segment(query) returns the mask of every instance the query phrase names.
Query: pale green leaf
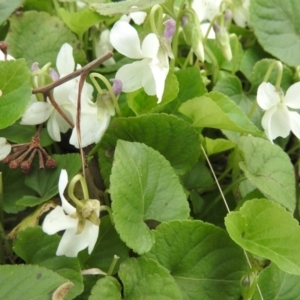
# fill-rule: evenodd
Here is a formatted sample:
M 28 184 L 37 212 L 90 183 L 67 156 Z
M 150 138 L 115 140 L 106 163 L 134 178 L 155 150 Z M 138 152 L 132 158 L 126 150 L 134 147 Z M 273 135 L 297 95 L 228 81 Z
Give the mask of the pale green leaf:
M 10 20 L 10 29 L 5 41 L 9 44 L 9 54 L 16 58 L 25 58 L 29 68 L 34 62 L 38 62 L 40 67 L 42 67 L 49 62 L 55 67 L 58 53 L 61 47 L 65 43 L 69 43 L 73 48 L 73 54 L 77 62 L 83 64 L 85 61 L 85 56 L 80 43 L 75 36 L 58 17 L 49 14 L 45 12 L 28 11 L 17 16 L 13 16 Z
M 9 0 L 11 1 L 4 0 L 0 0 L 0 13 L 1 11 L 0 18 L 0 25 L 6 21 L 7 21 L 8 17 L 25 1 L 23 0 Z
M 219 138 L 217 139 L 211 139 L 207 137 L 205 137 L 204 140 L 205 148 L 208 155 L 212 155 L 218 153 L 233 149 L 236 145 L 236 144 L 228 140 Z
M 125 1 L 117 2 L 113 2 L 96 4 L 92 4 L 91 3 L 90 8 L 98 12 L 99 14 L 104 15 L 126 14 L 130 13 L 131 12 L 142 11 L 148 8 L 152 7 L 156 4 L 160 4 L 164 3 L 165 0 L 127 0 Z
M 179 91 L 175 99 L 171 102 L 166 105 L 163 109 L 164 112 L 171 114 L 180 115 L 178 109 L 182 103 L 195 97 L 201 96 L 207 92 L 206 88 L 204 84 L 198 67 L 192 67 L 190 68 L 182 69 L 175 72 L 176 77 L 179 84 Z
M 67 26 L 74 32 L 78 35 L 80 40 L 82 40 L 82 39 L 84 32 L 88 30 L 91 26 L 96 24 L 103 20 L 103 17 L 102 17 L 97 13 L 88 9 L 78 12 L 70 12 L 64 9 L 65 8 L 60 8 L 59 11 L 61 17 Z
M 181 291 L 183 300 L 189 300 L 200 299 L 204 300 L 219 299 L 225 300 L 234 299 L 238 299 L 240 294 L 240 280 L 242 276 L 247 270 L 247 266 L 243 251 L 235 243 L 231 241 L 228 235 L 224 230 L 207 223 L 200 221 L 195 221 L 186 220 L 182 221 L 173 221 L 159 225 L 154 232 L 155 242 L 150 252 L 146 253 L 145 257 L 154 259 L 170 271 Z
M 29 72 L 24 59 L 19 59 L 21 60 L 0 61 L 0 90 L 2 94 L 0 97 L 0 129 L 7 127 L 13 124 L 16 120 L 20 118 L 24 112 L 31 98 L 31 88 Z
M 202 128 L 206 127 L 229 130 L 244 133 L 250 133 L 256 135 L 262 135 L 261 131 L 253 124 L 239 107 L 228 97 L 223 94 L 216 92 L 211 92 L 201 97 L 197 97 L 182 104 L 179 109 L 180 112 L 190 118 L 193 122 L 193 126 Z
M 181 300 L 182 298 L 180 291 L 171 275 L 170 275 L 168 270 L 153 260 L 151 260 L 144 258 L 131 258 L 122 263 L 119 273 L 119 276 L 124 286 L 124 295 L 127 300 L 139 300 L 143 299 L 156 300 L 156 299 L 163 300 Z
M 67 279 L 50 270 L 40 266 L 32 265 L 0 265 L 0 295 L 1 299 L 10 300 L 22 299 L 27 300 L 31 299 L 38 300 L 50 299 L 51 296 L 55 290 L 61 285 L 69 281 Z
M 259 42 L 265 50 L 281 60 L 285 63 L 292 66 L 296 66 L 300 64 L 300 54 L 299 50 L 300 46 L 300 36 L 299 38 L 300 24 L 299 14 L 300 12 L 300 2 L 297 0 L 287 0 L 283 1 L 279 0 L 252 0 L 250 7 L 250 16 L 252 25 Z
M 279 269 L 275 264 L 271 264 L 271 265 L 264 269 L 259 273 L 259 278 L 258 283 L 264 300 L 285 300 L 289 299 L 294 300 L 300 300 L 300 275 L 295 275 L 289 274 Z M 254 295 L 253 300 L 261 300 L 260 294 L 256 291 Z
M 241 207 L 239 211 L 231 212 L 226 216 L 225 221 L 226 228 L 231 238 L 244 249 L 249 252 L 272 261 L 281 269 L 289 274 L 300 275 L 300 227 L 298 221 L 294 219 L 291 213 L 277 203 L 263 199 L 254 199 L 248 201 Z
M 294 169 L 289 157 L 280 147 L 264 139 L 249 136 L 247 137 L 241 137 L 238 146 L 242 152 L 243 160 L 240 164 L 240 168 L 244 171 L 245 175 L 251 182 L 254 185 L 268 198 L 283 205 L 291 211 L 295 211 L 296 202 Z
M 153 234 L 147 226 L 145 221 L 155 220 L 160 222 L 177 219 L 184 219 L 188 217 L 189 213 L 189 206 L 186 197 L 180 184 L 179 180 L 170 164 L 163 156 L 153 149 L 141 143 L 132 143 L 119 140 L 115 151 L 114 162 L 112 170 L 110 191 L 111 193 L 113 215 L 116 229 L 125 243 L 136 252 L 140 254 L 148 251 L 152 246 L 154 242 Z

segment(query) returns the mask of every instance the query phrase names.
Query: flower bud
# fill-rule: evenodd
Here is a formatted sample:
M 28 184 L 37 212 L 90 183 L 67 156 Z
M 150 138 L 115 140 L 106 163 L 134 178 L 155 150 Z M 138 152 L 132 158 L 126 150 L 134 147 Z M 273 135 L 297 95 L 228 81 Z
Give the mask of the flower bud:
M 213 28 L 215 32 L 216 36 L 216 41 L 219 48 L 221 49 L 222 53 L 226 60 L 230 61 L 232 58 L 232 54 L 229 37 L 228 33 L 225 27 L 220 27 L 218 23 L 216 21 L 213 25 Z

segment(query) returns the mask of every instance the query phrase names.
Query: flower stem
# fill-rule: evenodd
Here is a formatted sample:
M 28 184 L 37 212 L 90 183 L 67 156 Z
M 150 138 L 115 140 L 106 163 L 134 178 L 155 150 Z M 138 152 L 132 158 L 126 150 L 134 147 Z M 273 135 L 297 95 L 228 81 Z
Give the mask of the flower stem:
M 119 107 L 117 99 L 109 81 L 101 74 L 95 73 L 91 73 L 90 76 L 90 78 L 99 94 L 103 94 L 103 90 L 102 89 L 97 82 L 95 78 L 97 78 L 101 80 L 104 83 L 108 90 L 113 101 L 117 114 L 120 118 L 121 114 L 121 112 Z
M 111 276 L 116 265 L 116 264 L 120 257 L 116 255 L 115 254 L 111 263 L 108 272 L 107 270 L 107 275 L 110 276 Z
M 107 211 L 110 217 L 112 225 L 113 224 L 114 224 L 113 216 L 112 215 L 112 211 L 110 207 L 105 205 L 101 205 L 100 208 L 100 212 L 103 211 Z
M 212 69 L 212 83 L 215 84 L 217 80 L 219 72 L 219 68 L 217 60 L 213 53 L 208 46 L 204 44 L 204 48 L 205 52 L 208 56 L 210 59 L 212 63 L 213 68 Z
M 264 77 L 263 82 L 267 82 L 270 76 L 272 71 L 273 71 L 274 66 L 277 66 L 278 71 L 277 76 L 276 83 L 275 85 L 276 89 L 280 89 L 281 79 L 282 81 L 283 70 L 283 66 L 281 62 L 276 60 L 277 61 L 273 61 L 269 67 L 265 76 Z
M 162 24 L 163 14 L 163 10 L 161 6 L 157 4 L 155 4 L 152 8 L 150 12 L 150 22 L 151 28 L 154 33 L 159 36 L 162 34 Z M 157 11 L 158 13 L 158 18 L 157 22 L 155 19 L 155 15 Z
M 88 200 L 89 198 L 89 194 L 86 181 L 84 177 L 80 174 L 78 174 L 74 176 L 70 182 L 68 188 L 68 194 L 69 196 L 76 205 L 81 206 L 82 206 L 82 204 L 81 202 L 74 194 L 75 187 L 78 181 L 80 182 L 83 194 L 83 198 L 84 200 Z

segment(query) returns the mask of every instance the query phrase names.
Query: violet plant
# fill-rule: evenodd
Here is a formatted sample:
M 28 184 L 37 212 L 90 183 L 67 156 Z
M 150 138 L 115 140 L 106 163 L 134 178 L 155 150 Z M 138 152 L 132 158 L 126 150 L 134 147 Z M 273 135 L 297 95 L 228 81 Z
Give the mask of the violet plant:
M 0 299 L 112 299 L 233 300 L 300 299 L 300 235 L 299 176 L 300 100 L 299 1 L 253 0 L 168 0 L 82 1 L 68 0 L 36 1 L 5 1 L 0 6 L 0 235 Z

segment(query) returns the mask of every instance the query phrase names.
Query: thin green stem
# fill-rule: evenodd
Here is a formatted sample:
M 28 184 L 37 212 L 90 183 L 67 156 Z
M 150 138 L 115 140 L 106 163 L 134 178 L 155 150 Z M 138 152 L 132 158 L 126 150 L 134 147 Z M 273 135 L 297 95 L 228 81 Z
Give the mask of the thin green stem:
M 267 82 L 272 72 L 274 67 L 276 66 L 278 70 L 277 76 L 276 83 L 275 85 L 276 89 L 280 89 L 281 82 L 283 73 L 283 66 L 281 62 L 276 60 L 272 62 L 267 71 L 267 72 L 264 77 L 263 82 Z
M 60 11 L 59 13 L 60 6 L 57 1 L 58 0 L 52 0 L 52 2 L 54 6 L 56 13 L 57 16 L 60 17 Z
M 229 35 L 233 37 L 234 37 L 234 51 L 232 59 L 232 67 L 231 74 L 234 75 L 235 75 L 235 74 L 237 70 L 237 63 L 239 58 L 238 54 L 239 42 L 237 36 L 234 34 Z
M 120 257 L 116 255 L 115 254 L 111 263 L 108 272 L 107 270 L 107 275 L 110 276 L 111 276 L 116 265 L 116 264 Z
M 191 60 L 193 55 L 193 49 L 191 48 L 185 60 L 183 66 L 182 64 L 182 69 L 185 69 Z
M 100 208 L 100 212 L 103 211 L 107 211 L 110 217 L 112 225 L 113 224 L 114 224 L 113 216 L 112 215 L 112 211 L 110 207 L 106 205 L 101 205 Z
M 163 14 L 163 10 L 161 6 L 157 4 L 155 4 L 152 8 L 149 15 L 150 20 L 150 24 L 152 32 L 156 34 L 158 36 L 160 36 L 162 32 L 162 26 Z M 158 13 L 158 20 L 155 20 L 155 15 L 157 11 Z
M 185 9 L 184 11 L 185 0 L 183 0 L 181 3 L 179 10 L 179 12 L 176 19 L 176 26 L 174 34 L 172 40 L 172 52 L 174 56 L 174 57 L 170 62 L 170 68 L 174 69 L 176 64 L 176 61 L 178 57 L 178 50 L 179 36 L 179 32 L 181 21 L 181 19 L 184 14 Z
M 207 54 L 210 59 L 212 63 L 212 83 L 215 84 L 217 80 L 219 72 L 219 68 L 217 60 L 214 54 L 213 53 L 207 45 L 204 45 L 204 49 L 206 54 Z
M 68 190 L 68 195 L 77 206 L 81 206 L 83 205 L 82 203 L 74 194 L 75 187 L 78 181 L 80 182 L 82 190 L 84 200 L 88 200 L 89 198 L 89 194 L 87 184 L 85 178 L 80 174 L 76 174 L 69 183 Z
M 90 78 L 96 89 L 100 95 L 104 93 L 102 89 L 95 78 L 97 78 L 101 80 L 105 85 L 110 94 L 111 97 L 118 116 L 120 117 L 121 115 L 121 110 L 120 110 L 116 96 L 113 90 L 111 85 L 107 79 L 103 75 L 96 73 L 91 73 L 90 76 Z

